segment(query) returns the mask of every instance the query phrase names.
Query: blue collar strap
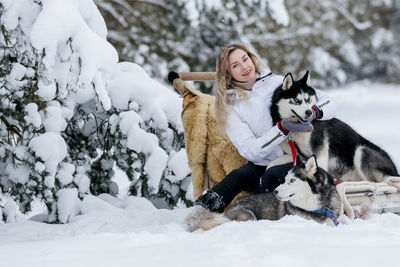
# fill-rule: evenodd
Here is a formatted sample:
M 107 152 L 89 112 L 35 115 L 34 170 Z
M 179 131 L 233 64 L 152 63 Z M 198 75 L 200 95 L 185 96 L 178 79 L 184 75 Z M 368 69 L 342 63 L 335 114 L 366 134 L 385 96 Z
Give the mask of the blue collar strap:
M 328 208 L 324 208 L 316 210 L 313 211 L 320 214 L 324 214 L 326 215 L 332 220 L 336 227 L 337 226 L 339 225 L 339 222 L 338 222 L 336 217 L 332 210 Z

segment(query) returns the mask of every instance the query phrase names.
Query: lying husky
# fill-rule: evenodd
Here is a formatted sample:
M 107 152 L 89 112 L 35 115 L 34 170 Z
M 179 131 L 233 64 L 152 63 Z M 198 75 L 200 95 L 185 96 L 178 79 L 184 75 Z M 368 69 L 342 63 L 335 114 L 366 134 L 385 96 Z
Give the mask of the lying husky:
M 294 167 L 287 175 L 285 179 L 285 183 L 278 186 L 274 192 L 268 192 L 260 194 L 253 194 L 240 198 L 229 208 L 223 214 L 211 212 L 204 213 L 200 216 L 189 226 L 191 231 L 201 228 L 207 230 L 229 221 L 233 220 L 237 221 L 258 220 L 266 219 L 269 220 L 278 220 L 286 215 L 298 215 L 304 218 L 314 220 L 320 223 L 326 223 L 332 225 L 338 225 L 335 215 L 339 214 L 340 202 L 338 198 L 333 179 L 330 175 L 317 165 L 315 157 L 310 157 L 305 164 L 298 157 Z
M 338 181 L 361 181 L 380 182 L 385 181 L 391 184 L 390 180 L 399 179 L 397 170 L 392 160 L 386 152 L 360 135 L 348 125 L 338 119 L 333 119 L 324 121 L 318 120 L 312 122 L 314 129 L 312 132 L 292 132 L 290 135 L 295 142 L 298 153 L 306 158 L 315 155 L 320 166 L 331 174 Z M 311 107 L 317 103 L 317 98 L 315 90 L 310 85 L 310 78 L 308 70 L 302 79 L 295 81 L 290 73 L 286 75 L 281 86 L 276 89 L 274 93 L 270 110 L 274 125 L 283 118 L 295 118 L 299 121 L 306 122 L 311 113 Z M 291 152 L 287 141 L 281 144 L 286 155 L 272 162 L 268 167 L 279 164 L 285 163 L 291 161 Z

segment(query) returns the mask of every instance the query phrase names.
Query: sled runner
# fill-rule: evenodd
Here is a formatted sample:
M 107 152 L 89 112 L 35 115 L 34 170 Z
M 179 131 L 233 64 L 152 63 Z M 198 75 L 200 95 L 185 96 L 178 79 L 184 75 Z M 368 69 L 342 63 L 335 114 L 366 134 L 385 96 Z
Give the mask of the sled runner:
M 186 149 L 189 166 L 192 171 L 193 195 L 196 200 L 204 190 L 210 188 L 221 180 L 231 171 L 245 164 L 246 160 L 240 155 L 227 136 L 216 127 L 214 103 L 214 96 L 203 93 L 186 85 L 183 81 L 214 81 L 216 76 L 215 72 L 182 72 L 178 73 L 179 78 L 173 80 L 173 85 L 183 98 L 182 114 L 181 115 L 184 128 Z M 345 214 L 351 219 L 358 217 L 362 218 L 371 213 L 382 213 L 389 212 L 400 214 L 400 177 L 393 177 L 389 185 L 386 183 L 375 183 L 366 181 L 352 182 L 342 182 L 338 184 L 336 188 L 342 203 L 341 214 Z

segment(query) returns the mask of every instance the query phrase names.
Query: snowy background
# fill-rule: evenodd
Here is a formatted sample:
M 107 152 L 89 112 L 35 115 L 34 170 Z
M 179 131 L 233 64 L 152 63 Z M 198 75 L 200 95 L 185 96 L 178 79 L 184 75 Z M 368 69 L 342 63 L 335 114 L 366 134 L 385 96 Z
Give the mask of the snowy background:
M 288 216 L 278 221 L 232 222 L 208 231 L 187 232 L 182 221 L 191 208 L 185 208 L 192 198 L 190 175 L 182 139 L 181 98 L 160 79 L 148 74 L 159 68 L 161 74 L 174 64 L 183 69 L 191 66 L 180 59 L 163 62 L 154 54 L 150 43 L 162 39 L 144 38 L 131 62 L 125 62 L 106 38 L 125 40 L 114 30 L 108 33 L 106 24 L 95 3 L 117 16 L 118 12 L 105 1 L 79 0 L 0 0 L 1 50 L 0 95 L 1 99 L 0 148 L 0 215 L 5 218 L 0 224 L 0 266 L 218 266 L 225 264 L 232 266 L 375 266 L 400 266 L 397 255 L 400 248 L 400 216 L 392 214 L 373 215 L 365 220 L 340 218 L 340 227 L 333 228 L 294 216 Z M 373 78 L 325 90 L 339 105 L 338 117 L 351 125 L 363 135 L 387 151 L 400 169 L 399 115 L 400 111 L 400 86 L 378 83 Z M 340 63 L 321 47 L 314 47 L 308 57 L 314 59 L 310 74 L 333 76 L 342 83 L 354 74 L 344 71 L 349 65 Z M 191 25 L 202 29 L 205 9 L 230 10 L 221 21 L 248 13 L 240 8 L 240 14 L 234 14 L 235 6 L 207 0 L 202 7 L 195 1 L 188 8 Z M 272 20 L 280 27 L 293 27 L 291 9 L 286 10 L 282 0 L 260 1 L 263 9 L 268 6 Z M 203 63 L 215 68 L 199 51 L 192 53 L 188 47 L 201 45 L 186 38 L 177 46 L 175 42 L 167 42 L 164 48 L 196 55 Z M 353 63 L 352 68 L 363 65 L 354 45 L 347 43 L 340 56 Z M 384 49 L 393 36 L 385 30 L 373 38 L 374 46 Z M 344 10 L 339 9 L 357 30 L 368 29 L 371 23 L 361 23 Z M 271 47 L 280 46 L 275 40 L 289 35 L 284 31 L 269 35 Z M 242 34 L 254 21 L 235 24 Z M 374 1 L 374 5 L 388 7 L 392 1 Z M 144 1 L 156 8 L 164 5 L 159 1 Z M 183 9 L 166 9 L 175 15 Z M 175 40 L 182 31 L 178 30 L 170 38 Z M 128 10 L 131 6 L 122 0 L 121 4 Z M 149 60 L 157 65 L 151 72 Z M 325 9 L 336 10 L 327 4 L 322 4 Z M 220 41 L 207 39 L 218 47 Z M 243 41 L 251 43 L 251 33 Z M 284 59 L 299 60 L 287 54 Z M 121 24 L 130 24 L 119 16 Z M 322 20 L 331 17 L 334 13 L 328 13 Z M 253 31 L 253 39 L 261 36 Z M 138 32 L 130 31 L 137 38 Z M 134 18 L 138 14 L 131 10 Z M 261 48 L 255 44 L 251 48 Z
M 398 253 L 400 246 L 400 216 L 393 214 L 375 214 L 364 220 L 358 219 L 351 221 L 345 217 L 340 218 L 341 224 L 336 228 L 323 225 L 294 216 L 287 216 L 278 221 L 238 222 L 227 223 L 207 232 L 200 230 L 191 233 L 187 233 L 182 221 L 191 208 L 157 209 L 145 198 L 121 196 L 114 198 L 106 194 L 99 197 L 86 196 L 82 203 L 81 214 L 73 218 L 70 223 L 62 225 L 48 224 L 35 221 L 40 219 L 40 215 L 32 218 L 17 216 L 17 222 L 12 224 L 0 224 L 0 258 L 3 266 L 80 266 L 84 267 L 117 266 L 278 266 L 286 267 L 291 266 L 307 267 L 314 266 L 399 266 Z M 357 129 L 360 133 L 388 151 L 399 168 L 400 164 L 400 144 L 398 140 L 400 127 L 397 116 L 400 112 L 400 86 L 377 84 L 364 82 L 347 86 L 343 88 L 326 91 L 339 103 L 339 112 L 338 116 Z

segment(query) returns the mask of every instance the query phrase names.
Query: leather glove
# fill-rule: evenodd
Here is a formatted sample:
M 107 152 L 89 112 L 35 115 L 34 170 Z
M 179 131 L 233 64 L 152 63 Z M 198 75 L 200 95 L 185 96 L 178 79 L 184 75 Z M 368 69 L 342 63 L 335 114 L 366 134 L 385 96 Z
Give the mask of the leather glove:
M 293 122 L 286 118 L 282 120 L 277 123 L 278 128 L 286 135 L 290 132 L 311 132 L 313 129 L 313 127 L 311 123 L 307 123 Z
M 172 84 L 173 84 L 173 81 L 178 78 L 179 78 L 179 74 L 177 73 L 178 72 L 173 71 L 169 72 L 168 77 L 169 82 Z
M 323 112 L 317 105 L 313 105 L 315 106 L 312 106 L 311 111 L 312 111 L 312 115 L 309 117 L 308 122 L 312 122 L 310 121 L 321 119 L 323 116 Z

